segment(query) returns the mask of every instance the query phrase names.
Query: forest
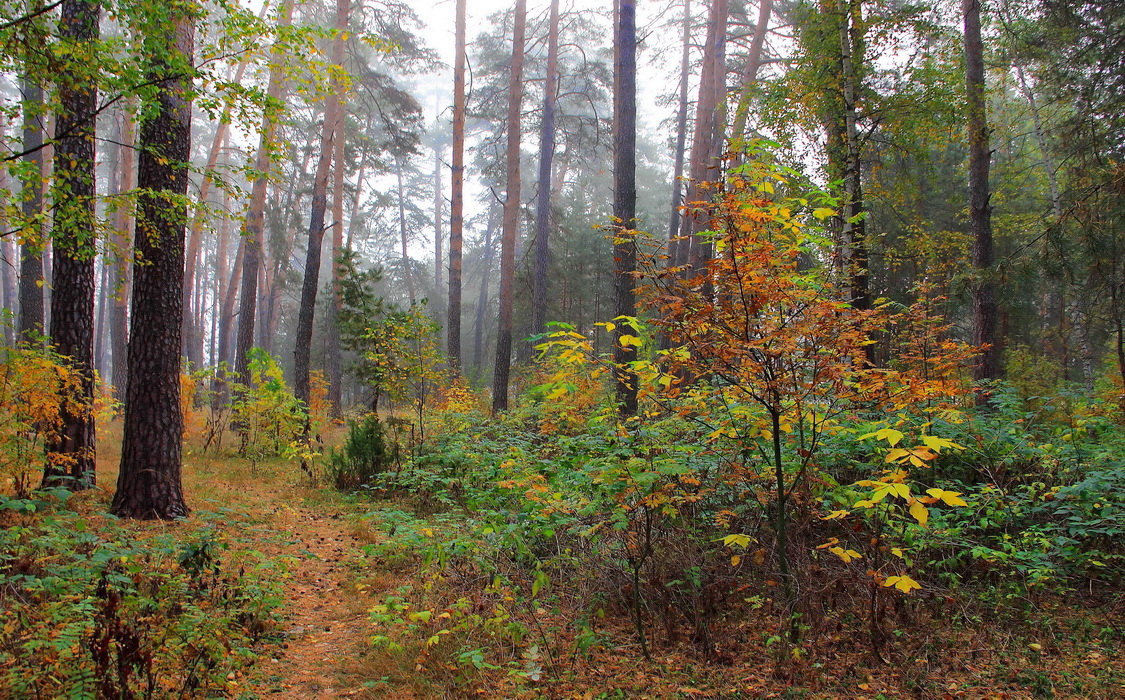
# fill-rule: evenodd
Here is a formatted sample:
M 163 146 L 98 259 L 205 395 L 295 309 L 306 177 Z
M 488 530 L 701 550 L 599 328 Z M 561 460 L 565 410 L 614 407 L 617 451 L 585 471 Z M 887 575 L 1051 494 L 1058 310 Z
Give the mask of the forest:
M 1121 698 L 1125 686 L 1125 3 L 1107 0 L 0 0 L 0 698 L 590 698 Z

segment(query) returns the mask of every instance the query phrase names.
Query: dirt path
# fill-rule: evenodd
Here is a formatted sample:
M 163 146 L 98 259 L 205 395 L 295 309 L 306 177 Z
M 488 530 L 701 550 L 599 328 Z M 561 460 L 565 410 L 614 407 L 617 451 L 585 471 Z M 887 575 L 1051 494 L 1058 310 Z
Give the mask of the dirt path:
M 359 511 L 332 492 L 294 485 L 295 475 L 286 472 L 231 473 L 229 465 L 221 467 L 214 463 L 199 463 L 193 477 L 201 488 L 201 509 L 220 507 L 238 514 L 215 524 L 238 534 L 239 546 L 250 546 L 270 558 L 287 561 L 288 577 L 283 583 L 283 639 L 280 645 L 267 650 L 245 678 L 232 678 L 231 695 L 236 697 L 249 690 L 254 697 L 308 700 L 346 697 L 378 697 L 365 687 L 370 671 L 364 672 L 363 664 L 370 647 L 371 626 L 366 613 L 372 603 L 370 595 L 356 589 L 353 582 L 366 540 L 358 538 L 351 517 Z
M 285 588 L 286 640 L 276 659 L 264 660 L 259 665 L 263 694 L 273 698 L 309 699 L 360 696 L 364 691 L 360 664 L 369 646 L 369 626 L 363 597 L 352 588 L 349 562 L 359 551 L 363 543 L 351 534 L 345 512 L 301 506 L 279 513 L 279 534 L 289 538 L 281 553 L 292 558 L 292 576 Z

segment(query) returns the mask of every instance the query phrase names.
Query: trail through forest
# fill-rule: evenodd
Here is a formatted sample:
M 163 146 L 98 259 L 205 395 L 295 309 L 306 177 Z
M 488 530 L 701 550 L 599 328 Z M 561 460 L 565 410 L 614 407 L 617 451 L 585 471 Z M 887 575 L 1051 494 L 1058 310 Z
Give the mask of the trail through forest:
M 291 575 L 284 588 L 285 641 L 272 659 L 260 663 L 252 680 L 269 697 L 298 699 L 347 697 L 362 694 L 363 687 L 358 665 L 368 647 L 366 615 L 363 596 L 352 584 L 349 565 L 361 550 L 362 542 L 348 530 L 345 511 L 337 505 L 318 502 L 293 506 L 287 504 L 301 501 L 299 489 L 267 483 L 258 495 L 266 507 L 273 509 L 276 553 L 293 561 Z
M 223 530 L 234 546 L 256 550 L 271 560 L 285 562 L 288 573 L 282 584 L 281 641 L 253 666 L 247 677 L 230 678 L 232 695 L 248 690 L 261 697 L 302 699 L 364 697 L 368 673 L 363 670 L 364 657 L 370 649 L 367 615 L 372 595 L 356 582 L 357 561 L 364 556 L 363 547 L 367 542 L 349 520 L 355 508 L 332 492 L 308 486 L 288 466 L 251 468 L 238 460 L 189 459 L 189 484 L 197 487 L 194 503 L 198 514 Z

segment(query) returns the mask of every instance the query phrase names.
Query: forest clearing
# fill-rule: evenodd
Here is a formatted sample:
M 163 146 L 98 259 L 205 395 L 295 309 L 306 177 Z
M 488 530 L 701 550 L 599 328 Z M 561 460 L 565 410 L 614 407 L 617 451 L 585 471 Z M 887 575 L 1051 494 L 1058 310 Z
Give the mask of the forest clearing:
M 0 0 L 0 597 L 0 698 L 936 698 L 1121 698 L 1125 690 L 1125 4 L 1100 0 L 443 0 L 429 5 L 412 0 Z

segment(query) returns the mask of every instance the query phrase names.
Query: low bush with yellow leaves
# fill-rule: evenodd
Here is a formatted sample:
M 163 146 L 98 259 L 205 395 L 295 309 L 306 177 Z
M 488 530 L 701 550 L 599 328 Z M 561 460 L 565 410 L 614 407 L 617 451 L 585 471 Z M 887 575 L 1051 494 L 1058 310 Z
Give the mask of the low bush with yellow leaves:
M 0 467 L 0 493 L 24 497 L 41 477 L 45 460 L 59 459 L 45 453 L 44 447 L 62 427 L 62 406 L 66 401 L 73 410 L 83 410 L 81 401 L 77 399 L 82 393 L 82 380 L 79 374 L 54 353 L 28 344 L 0 349 Z

